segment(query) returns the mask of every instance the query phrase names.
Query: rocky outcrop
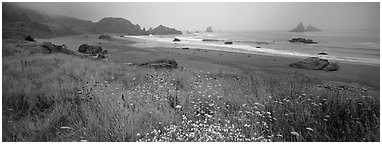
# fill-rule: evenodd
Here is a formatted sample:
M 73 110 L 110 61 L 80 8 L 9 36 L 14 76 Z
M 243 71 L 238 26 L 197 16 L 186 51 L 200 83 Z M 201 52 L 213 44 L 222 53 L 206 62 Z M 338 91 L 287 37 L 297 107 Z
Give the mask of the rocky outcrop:
M 173 59 L 160 59 L 155 61 L 139 64 L 137 65 L 140 66 L 151 67 L 157 69 L 163 69 L 161 68 L 168 69 L 177 69 L 178 67 L 178 66 L 177 62 Z
M 80 45 L 80 46 L 78 50 L 78 52 L 85 54 L 91 54 L 95 55 L 100 54 L 106 54 L 106 50 L 104 50 L 100 47 L 102 46 L 89 45 L 87 44 L 84 44 Z
M 216 41 L 220 41 L 222 40 L 214 39 L 202 39 L 202 41 L 211 41 L 212 42 Z
M 167 35 L 178 34 L 182 34 L 182 32 L 173 28 L 171 28 L 161 25 L 159 25 L 159 26 L 153 29 L 149 29 L 148 33 L 150 34 L 157 35 Z
M 101 35 L 100 34 L 99 39 L 102 39 L 111 40 L 111 36 L 107 35 Z
M 299 62 L 290 64 L 290 67 L 295 68 L 303 69 L 314 70 L 320 70 L 331 71 L 335 71 L 339 69 L 339 66 L 335 63 L 329 63 L 329 61 L 325 59 L 322 59 L 318 57 L 309 57 Z
M 27 41 L 35 42 L 34 38 L 30 35 L 27 36 L 23 39 Z
M 306 27 L 304 26 L 302 22 L 300 22 L 295 28 L 290 31 L 291 32 L 310 32 L 317 31 L 321 31 L 321 30 L 311 25 L 309 25 Z
M 339 65 L 338 67 L 337 63 L 328 63 L 330 64 L 323 68 L 324 71 L 337 71 L 339 69 Z
M 323 52 L 320 52 L 316 54 L 320 55 L 329 55 L 327 53 Z
M 47 53 L 59 53 L 57 52 L 68 54 L 75 54 L 75 52 L 68 49 L 67 49 L 65 45 L 57 45 L 53 44 L 50 42 L 43 42 L 41 45 Z
M 207 26 L 206 32 L 213 32 L 212 29 L 212 27 L 210 25 L 208 28 Z
M 180 39 L 176 38 L 174 38 L 173 42 L 175 42 L 182 41 Z
M 140 26 L 137 24 L 135 25 L 133 24 L 128 20 L 121 18 L 107 17 L 102 19 L 93 26 L 92 29 L 95 33 L 115 33 L 119 34 L 136 35 L 141 35 L 146 33 L 146 31 L 142 30 Z
M 297 43 L 312 44 L 317 44 L 319 43 L 310 39 L 300 38 L 293 38 L 288 41 L 291 43 Z

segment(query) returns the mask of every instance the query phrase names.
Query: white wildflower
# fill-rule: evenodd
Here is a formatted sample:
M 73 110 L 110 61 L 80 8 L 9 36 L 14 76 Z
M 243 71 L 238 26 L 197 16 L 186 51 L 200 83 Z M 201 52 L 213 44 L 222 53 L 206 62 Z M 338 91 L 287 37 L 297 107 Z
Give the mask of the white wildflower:
M 297 132 L 293 131 L 292 133 L 291 131 L 291 134 L 296 136 L 300 136 Z

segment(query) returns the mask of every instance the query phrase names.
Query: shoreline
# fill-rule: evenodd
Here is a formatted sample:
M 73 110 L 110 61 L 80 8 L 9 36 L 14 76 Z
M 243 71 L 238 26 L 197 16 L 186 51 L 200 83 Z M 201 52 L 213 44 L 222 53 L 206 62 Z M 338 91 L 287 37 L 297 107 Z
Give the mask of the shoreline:
M 316 57 L 326 59 L 332 62 L 339 63 L 358 64 L 363 65 L 376 66 L 380 66 L 379 61 L 375 62 L 373 60 L 365 58 L 359 58 L 358 59 L 351 57 L 333 57 L 326 55 L 317 55 L 305 54 L 301 54 L 285 51 L 285 53 L 283 54 L 275 52 L 278 51 L 271 48 L 261 47 L 263 48 L 252 50 L 248 50 L 236 48 L 230 45 L 221 45 L 217 46 L 213 44 L 208 44 L 202 45 L 195 43 L 175 43 L 171 41 L 158 41 L 151 39 L 147 39 L 148 36 L 126 36 L 122 37 L 116 36 L 114 37 L 121 40 L 128 40 L 137 42 L 133 46 L 141 48 L 167 47 L 181 49 L 184 47 L 191 49 L 196 49 L 211 50 L 228 52 L 248 54 L 252 54 L 262 56 L 273 56 L 277 57 L 296 58 L 301 59 L 299 58 Z M 177 37 L 175 36 L 168 36 L 171 37 Z M 362 59 L 362 61 L 358 60 Z
M 380 85 L 380 66 L 376 66 L 350 63 L 338 62 L 337 63 L 340 67 L 339 71 L 329 72 L 312 70 L 298 69 L 289 67 L 289 64 L 302 60 L 304 58 L 297 58 L 274 56 L 269 56 L 220 51 L 215 50 L 197 49 L 184 49 L 164 46 L 160 45 L 153 47 L 144 48 L 133 46 L 142 42 L 131 39 L 128 40 L 124 39 L 100 40 L 97 35 L 90 35 L 86 37 L 82 36 L 61 37 L 45 40 L 57 44 L 66 44 L 69 49 L 77 51 L 79 45 L 85 43 L 99 45 L 103 48 L 109 50 L 108 58 L 109 60 L 120 63 L 142 63 L 164 58 L 172 58 L 177 61 L 178 65 L 193 71 L 206 71 L 220 73 L 220 72 L 239 73 L 277 74 L 291 74 L 298 73 L 315 77 L 323 81 L 337 81 L 349 83 L 355 83 L 368 86 L 378 90 Z

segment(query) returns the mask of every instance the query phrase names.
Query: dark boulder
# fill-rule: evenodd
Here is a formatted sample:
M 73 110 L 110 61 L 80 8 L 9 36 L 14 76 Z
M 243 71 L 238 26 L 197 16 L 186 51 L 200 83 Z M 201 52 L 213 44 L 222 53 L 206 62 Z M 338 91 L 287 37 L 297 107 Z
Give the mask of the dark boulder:
M 74 54 L 75 52 L 68 49 L 67 49 L 65 45 L 57 45 L 53 44 L 50 42 L 44 42 L 41 44 L 41 48 L 42 47 L 49 53 L 56 53 L 58 52 L 68 54 Z
M 31 41 L 31 42 L 35 42 L 34 38 L 30 35 L 29 35 L 25 37 L 24 40 Z
M 103 39 L 110 40 L 111 38 L 111 36 L 107 35 L 101 35 L 100 34 L 99 39 Z
M 307 44 L 317 44 L 319 43 L 310 39 L 307 39 L 302 43 Z
M 98 54 L 97 59 L 102 59 L 106 58 L 105 55 L 101 54 Z
M 202 39 L 202 41 L 219 41 L 221 40 L 215 39 Z
M 337 63 L 331 63 L 322 69 L 325 71 L 337 71 L 339 69 L 339 65 L 338 67 Z
M 99 46 L 84 44 L 83 44 L 79 47 L 78 52 L 85 54 L 99 54 L 103 52 L 102 48 Z
M 259 44 L 270 44 L 270 42 L 261 41 L 257 41 L 254 43 Z
M 324 52 L 320 52 L 320 53 L 317 54 L 319 55 L 328 55 L 328 54 Z
M 229 41 L 228 42 L 224 42 L 224 44 L 233 44 L 233 42 Z
M 300 38 L 293 38 L 288 41 L 291 43 L 297 43 L 312 44 L 317 44 L 319 43 L 310 39 Z
M 316 57 L 309 57 L 311 58 L 307 58 L 302 61 L 295 63 L 290 64 L 290 67 L 295 68 L 303 69 L 316 70 L 333 71 L 337 71 L 339 69 L 339 65 L 338 67 L 337 63 L 329 63 L 329 61 L 325 59 L 323 59 Z
M 174 38 L 173 42 L 175 42 L 182 41 L 180 39 L 176 38 Z
M 178 67 L 178 66 L 177 62 L 173 59 L 160 59 L 155 61 L 139 64 L 138 65 L 138 66 L 142 66 L 151 67 L 157 69 L 163 69 L 161 68 L 170 69 L 177 69 Z
M 310 57 L 308 58 L 307 58 L 302 61 L 295 63 L 290 64 L 290 67 L 302 69 L 317 70 L 321 70 L 329 64 L 328 60 L 319 58 L 317 57 Z

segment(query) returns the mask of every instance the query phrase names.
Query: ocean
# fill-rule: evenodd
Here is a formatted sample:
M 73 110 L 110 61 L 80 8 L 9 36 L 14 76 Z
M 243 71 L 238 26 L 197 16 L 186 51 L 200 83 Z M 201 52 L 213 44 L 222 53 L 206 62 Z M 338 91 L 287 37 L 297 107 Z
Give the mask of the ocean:
M 217 50 L 252 54 L 278 56 L 293 57 L 319 57 L 327 59 L 331 61 L 340 61 L 360 63 L 375 65 L 379 65 L 380 61 L 380 38 L 379 31 L 365 30 L 350 31 L 340 30 L 334 30 L 330 31 L 312 32 L 299 33 L 295 33 L 284 31 L 260 31 L 238 32 L 223 32 L 201 33 L 195 33 L 179 35 L 169 35 L 165 36 L 161 35 L 139 36 L 126 36 L 124 37 L 135 38 L 142 40 L 142 42 L 135 45 L 139 47 L 151 47 L 164 46 L 176 48 L 185 48 L 183 47 Z M 290 43 L 288 40 L 296 37 L 306 38 L 319 42 L 317 44 Z M 173 42 L 174 38 L 181 39 L 177 42 Z M 317 53 L 327 53 L 327 55 L 320 55 Z M 229 41 L 234 44 L 223 44 Z

